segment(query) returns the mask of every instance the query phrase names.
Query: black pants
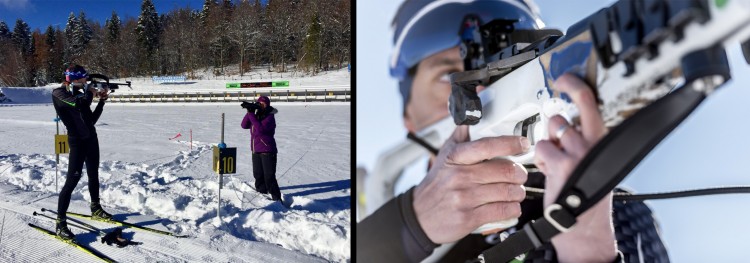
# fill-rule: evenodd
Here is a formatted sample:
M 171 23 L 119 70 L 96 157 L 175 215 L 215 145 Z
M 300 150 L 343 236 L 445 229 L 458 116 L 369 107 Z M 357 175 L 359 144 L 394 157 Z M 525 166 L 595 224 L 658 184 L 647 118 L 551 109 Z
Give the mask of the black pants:
M 71 196 L 82 175 L 82 169 L 85 162 L 88 178 L 89 191 L 92 203 L 99 203 L 99 181 L 98 177 L 99 161 L 99 148 L 97 136 L 95 134 L 86 139 L 81 139 L 69 138 L 70 151 L 69 156 L 69 164 L 65 183 L 59 195 L 58 208 L 58 217 L 62 219 L 66 218 L 65 214 L 69 206 Z
M 280 190 L 275 176 L 277 160 L 277 153 L 252 153 L 253 175 L 255 179 L 255 186 L 256 190 L 262 193 L 266 193 L 270 192 L 273 200 L 281 200 L 281 195 Z

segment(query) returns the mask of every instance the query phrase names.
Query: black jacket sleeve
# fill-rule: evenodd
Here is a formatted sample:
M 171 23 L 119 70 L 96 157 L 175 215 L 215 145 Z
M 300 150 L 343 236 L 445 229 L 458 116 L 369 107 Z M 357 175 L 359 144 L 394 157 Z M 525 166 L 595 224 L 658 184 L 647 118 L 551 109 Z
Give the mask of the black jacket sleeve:
M 105 103 L 105 101 L 100 99 L 94 111 L 93 112 L 93 118 L 92 120 L 94 125 L 97 122 L 103 111 L 103 107 Z
M 404 262 L 418 262 L 429 256 L 438 245 L 432 242 L 426 235 L 417 220 L 413 207 L 413 187 L 409 191 L 394 198 L 380 208 L 372 214 L 357 224 L 357 249 L 358 261 L 365 262 L 387 262 L 391 263 Z

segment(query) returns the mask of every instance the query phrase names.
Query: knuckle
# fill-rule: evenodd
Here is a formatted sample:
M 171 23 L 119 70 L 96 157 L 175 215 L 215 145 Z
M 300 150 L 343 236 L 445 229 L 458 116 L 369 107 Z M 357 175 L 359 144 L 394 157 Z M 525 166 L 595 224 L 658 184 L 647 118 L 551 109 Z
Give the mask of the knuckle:
M 503 195 L 502 200 L 506 201 L 510 201 L 514 200 L 514 190 L 513 190 L 511 185 L 504 185 L 501 187 L 501 191 L 502 195 Z
M 514 218 L 518 217 L 520 216 L 522 212 L 520 203 L 516 202 L 512 202 L 514 203 L 509 203 L 508 208 L 509 206 L 509 217 Z
M 452 202 L 452 206 L 453 206 L 461 210 L 463 209 L 463 207 L 467 206 L 467 196 L 465 192 L 466 191 L 458 191 L 453 195 Z
M 550 129 L 556 129 L 566 121 L 562 116 L 558 115 L 553 115 L 549 120 L 549 125 Z
M 455 148 L 450 148 L 445 156 L 445 158 L 446 162 L 451 163 L 455 163 L 455 161 L 458 157 L 459 151 L 458 153 L 457 147 L 453 147 Z
M 503 178 L 506 178 L 505 182 L 509 183 L 520 184 L 527 180 L 527 174 L 520 164 L 518 164 L 505 160 L 504 159 L 504 163 L 500 166 L 501 168 L 500 170 L 502 174 Z
M 528 171 L 520 164 L 514 164 L 513 167 L 514 167 L 515 179 L 514 183 L 522 184 L 526 182 L 528 178 Z
M 526 197 L 526 192 L 524 187 L 520 185 L 515 187 L 517 193 L 515 197 L 516 197 L 515 201 L 521 201 L 525 199 Z
M 515 169 L 513 163 L 503 160 L 503 161 L 499 167 L 501 167 L 499 169 L 501 173 L 503 178 L 506 178 L 506 181 L 512 181 L 515 176 Z
M 498 147 L 503 147 L 508 149 L 509 150 L 509 154 L 517 154 L 522 152 L 523 150 L 521 145 L 520 138 L 517 136 L 502 136 L 499 140 Z
M 548 140 L 541 140 L 536 143 L 536 148 L 535 148 L 537 155 L 539 155 L 538 153 L 548 147 L 549 147 L 550 141 Z
M 477 226 L 479 225 L 477 216 L 473 216 L 469 213 L 465 212 L 459 212 L 458 214 L 458 218 L 460 222 L 464 222 L 466 225 Z
M 445 178 L 445 182 L 447 186 L 448 189 L 456 189 L 460 188 L 460 184 L 461 180 L 459 180 L 460 175 L 459 177 L 460 170 L 458 170 L 459 172 L 455 171 L 451 171 L 447 172 L 449 173 L 447 177 Z
M 458 187 L 462 187 L 468 183 L 468 182 L 472 182 L 476 181 L 478 176 L 480 176 L 480 175 L 476 169 L 472 167 L 468 166 L 464 167 L 460 167 L 463 169 L 459 169 L 459 172 L 452 177 L 453 181 L 453 185 L 457 186 Z
M 562 161 L 561 164 L 562 169 L 566 171 L 569 171 L 569 173 L 572 173 L 575 168 L 576 168 L 577 162 L 570 158 L 569 158 Z
M 521 212 L 520 203 L 516 202 L 508 202 L 502 204 L 501 212 L 504 219 L 516 218 L 516 217 L 520 216 Z
M 579 88 L 579 92 L 577 92 L 578 96 L 580 102 L 586 105 L 590 105 L 594 104 L 595 101 L 594 96 L 592 92 L 589 88 L 584 87 L 580 89 Z
M 500 213 L 503 219 L 507 219 L 512 217 L 512 213 L 511 208 L 512 210 L 511 204 L 513 203 L 501 203 L 500 206 Z

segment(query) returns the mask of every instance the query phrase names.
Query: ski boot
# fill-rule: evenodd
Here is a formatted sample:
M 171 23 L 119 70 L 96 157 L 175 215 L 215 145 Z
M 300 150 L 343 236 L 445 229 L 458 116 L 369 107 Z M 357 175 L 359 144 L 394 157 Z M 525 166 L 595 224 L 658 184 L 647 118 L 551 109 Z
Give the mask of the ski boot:
M 92 203 L 90 207 L 91 209 L 92 218 L 94 219 L 107 220 L 111 220 L 113 216 L 105 211 L 103 209 L 99 203 Z
M 67 226 L 66 220 L 58 218 L 56 222 L 56 232 L 57 236 L 64 240 L 69 241 L 73 241 L 75 237 L 75 236 L 70 230 Z

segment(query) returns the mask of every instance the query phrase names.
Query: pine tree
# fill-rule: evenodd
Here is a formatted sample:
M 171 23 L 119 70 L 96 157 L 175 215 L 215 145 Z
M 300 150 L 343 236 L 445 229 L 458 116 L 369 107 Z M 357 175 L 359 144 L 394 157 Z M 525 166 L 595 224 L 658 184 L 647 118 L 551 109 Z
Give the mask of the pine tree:
M 14 28 L 12 35 L 13 42 L 24 57 L 30 56 L 33 52 L 33 50 L 30 27 L 22 19 L 18 19 Z
M 78 28 L 78 21 L 74 13 L 72 12 L 71 12 L 67 21 L 65 31 L 65 35 L 69 43 L 70 41 L 74 39 L 73 34 L 75 29 Z
M 19 19 L 16 22 L 14 29 L 11 35 L 11 42 L 13 47 L 11 53 L 16 53 L 14 61 L 10 64 L 14 64 L 11 68 L 14 72 L 15 76 L 15 80 L 12 81 L 15 85 L 26 86 L 32 85 L 34 71 L 31 66 L 33 62 L 33 51 L 34 51 L 30 27 L 23 20 Z M 3 63 L 7 63 L 7 61 L 3 61 Z
M 106 20 L 107 35 L 106 39 L 111 43 L 117 42 L 119 40 L 121 23 L 120 20 L 115 11 L 113 11 L 112 14 L 111 18 Z
M 215 5 L 215 0 L 205 0 L 203 6 L 202 10 L 200 12 L 199 17 L 201 25 L 205 26 L 208 21 L 209 15 L 211 12 L 211 6 Z
M 11 33 L 7 25 L 4 21 L 0 21 L 0 39 L 10 39 L 11 37 Z
M 154 68 L 155 57 L 154 55 L 159 45 L 159 37 L 160 29 L 159 18 L 152 1 L 150 0 L 144 0 L 142 4 L 141 11 L 136 28 L 136 32 L 138 36 L 138 41 L 140 45 L 146 52 L 146 59 L 149 61 L 145 61 L 148 65 L 146 70 L 152 71 Z
M 234 6 L 232 2 L 232 0 L 224 0 L 222 4 L 222 14 L 224 19 L 223 19 L 222 23 L 223 23 L 222 27 L 227 28 L 231 18 L 233 12 Z
M 26 27 L 29 28 L 29 33 L 28 35 L 30 40 L 28 45 L 24 51 L 27 56 L 31 56 L 34 55 L 35 51 L 35 47 L 36 45 L 35 41 L 36 41 L 34 37 L 33 39 L 31 32 L 30 33 L 30 29 L 27 24 Z
M 77 41 L 76 34 L 77 36 L 77 31 L 80 27 L 77 25 L 79 24 L 78 20 L 73 12 L 71 12 L 68 19 L 64 32 L 65 34 L 64 57 L 65 61 L 70 62 L 75 58 L 76 58 L 80 48 Z
M 55 80 L 54 76 L 55 76 L 57 72 L 57 68 L 55 67 L 56 63 L 55 62 L 58 55 L 55 48 L 56 44 L 56 36 L 55 38 L 56 33 L 55 29 L 51 25 L 46 28 L 45 34 L 45 42 L 48 53 L 48 55 L 44 64 L 47 73 L 47 77 L 46 82 L 54 82 Z
M 55 29 L 50 25 L 49 25 L 46 30 L 45 33 L 45 42 L 50 50 L 51 50 L 54 48 L 55 44 Z
M 78 26 L 77 35 L 76 39 L 81 48 L 81 52 L 83 52 L 88 44 L 92 38 L 93 33 L 91 27 L 89 26 L 85 16 L 85 12 L 81 11 L 78 17 Z
M 309 27 L 307 33 L 304 44 L 304 50 L 305 54 L 303 63 L 304 63 L 305 67 L 314 67 L 313 73 L 316 73 L 318 69 L 318 64 L 320 63 L 321 43 L 321 32 L 320 17 L 316 11 L 313 16 L 311 16 Z
M 36 61 L 36 53 L 35 49 L 36 43 L 36 38 L 29 34 L 30 41 L 29 46 L 25 52 L 27 53 L 27 65 L 29 73 L 27 83 L 29 86 L 42 85 L 47 84 L 42 81 L 44 80 L 38 79 L 39 64 Z

